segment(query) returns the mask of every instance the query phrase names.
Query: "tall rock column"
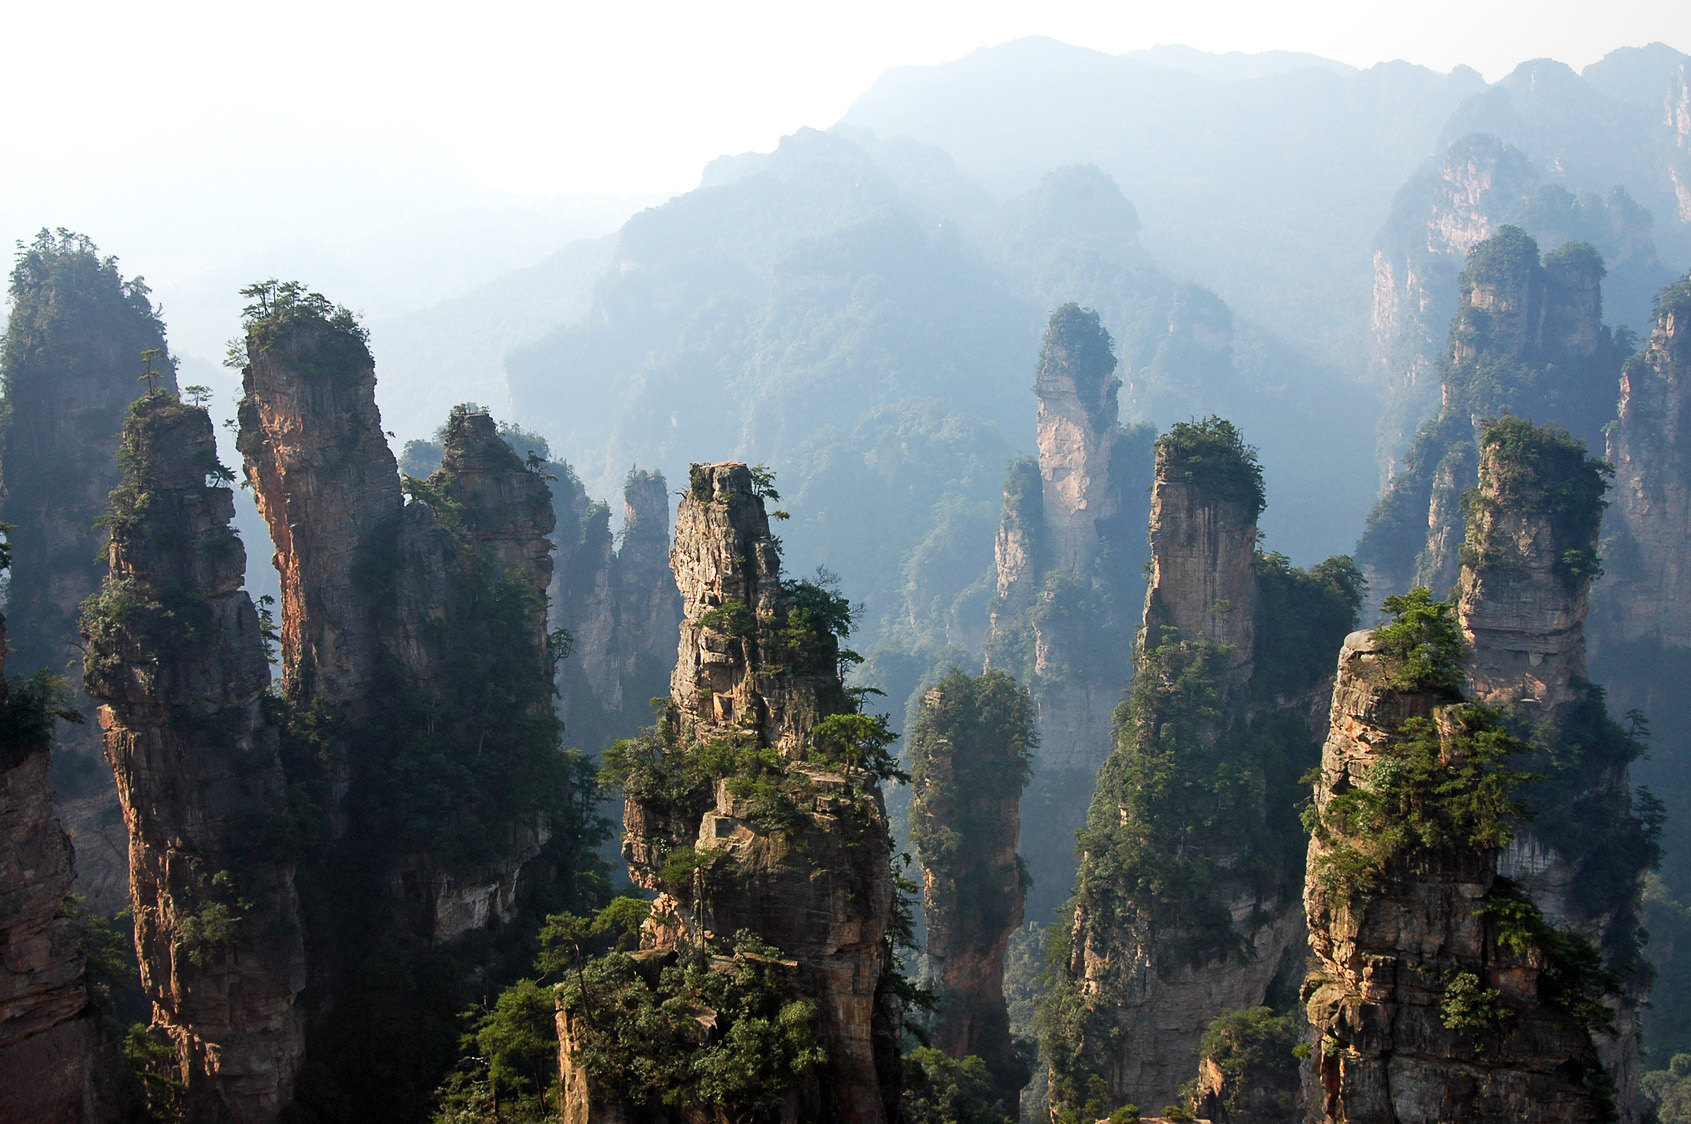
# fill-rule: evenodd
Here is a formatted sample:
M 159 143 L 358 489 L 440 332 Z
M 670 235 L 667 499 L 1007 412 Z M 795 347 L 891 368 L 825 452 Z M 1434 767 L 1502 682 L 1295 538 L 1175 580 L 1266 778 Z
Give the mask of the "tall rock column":
M 911 735 L 911 835 L 922 870 L 927 972 L 940 1001 L 931 1035 L 935 1046 L 956 1060 L 975 1054 L 987 1063 L 1004 1104 L 1012 1107 L 1029 1076 L 1011 1041 L 1003 985 L 1008 938 L 1022 922 L 1026 878 L 1016 851 L 1020 827 L 1019 804 L 1037 737 L 1032 706 L 1025 690 L 1000 671 L 973 678 L 955 669 L 926 693 Z
M 1157 445 L 1152 531 L 1153 575 L 1129 699 L 1118 720 L 1115 749 L 1100 772 L 1084 833 L 1063 967 L 1043 1007 L 1042 1054 L 1051 1067 L 1052 1110 L 1169 1104 L 1199 1072 L 1199 1050 L 1208 1029 L 1229 1014 L 1290 1005 L 1301 969 L 1304 923 L 1297 898 L 1302 879 L 1302 833 L 1294 814 L 1298 777 L 1315 761 L 1320 734 L 1311 727 L 1311 700 L 1327 693 L 1327 652 L 1354 623 L 1361 581 L 1348 559 L 1333 559 L 1306 572 L 1256 550 L 1255 519 L 1263 504 L 1260 467 L 1232 424 L 1214 418 L 1175 426 Z
M 1099 525 L 1111 523 L 1124 500 L 1114 473 L 1113 457 L 1119 431 L 1118 388 L 1112 342 L 1094 314 L 1068 303 L 1052 314 L 1034 385 L 1038 403 L 1036 430 L 1045 509 L 1057 567 L 1075 575 L 1088 570 L 1099 548 Z
M 281 641 L 285 691 L 291 699 L 341 705 L 360 701 L 382 651 L 377 623 L 385 586 L 394 569 L 402 495 L 396 461 L 386 442 L 374 398 L 374 365 L 362 330 L 346 312 L 312 306 L 307 298 L 270 288 L 250 307 L 238 446 L 276 551 L 273 560 L 281 579 Z
M 1314 804 L 1305 901 L 1315 965 L 1303 990 L 1314 1034 L 1312 1068 L 1319 1118 L 1335 1124 L 1407 1124 L 1458 1119 L 1483 1124 L 1525 1121 L 1595 1121 L 1610 1118 L 1593 1033 L 1603 1021 L 1595 1013 L 1590 965 L 1497 870 L 1512 815 L 1510 750 L 1527 750 L 1502 732 L 1493 713 L 1460 703 L 1460 641 L 1447 606 L 1422 598 L 1390 627 L 1349 636 L 1342 651 Z
M 1084 802 L 1111 743 L 1111 717 L 1128 671 L 1142 590 L 1144 500 L 1151 463 L 1149 426 L 1127 431 L 1119 423 L 1117 363 L 1112 342 L 1095 312 L 1067 303 L 1050 317 L 1036 373 L 1038 455 L 1009 465 L 995 550 L 997 577 L 984 663 L 1025 681 L 1036 706 L 1041 742 L 1023 813 L 1029 828 L 1024 850 L 1033 881 L 1029 910 L 1041 917 L 1058 905 L 1075 869 L 1070 838 L 1082 826 Z
M 1614 1082 L 1621 1121 L 1640 1118 L 1638 1013 L 1644 985 L 1638 936 L 1643 874 L 1655 859 L 1654 837 L 1633 809 L 1630 765 L 1642 748 L 1610 719 L 1603 693 L 1586 679 L 1585 626 L 1590 589 L 1595 575 L 1606 471 L 1567 433 L 1506 416 L 1482 432 L 1478 489 L 1465 501 L 1468 515 L 1458 616 L 1467 651 L 1466 684 L 1471 697 L 1516 712 L 1539 751 L 1533 767 L 1544 779 L 1524 791 L 1535 817 L 1518 829 L 1501 859 L 1500 871 L 1524 889 L 1552 923 L 1591 940 L 1626 985 L 1612 1003 L 1616 1032 L 1600 1043 L 1600 1056 Z
M 879 1123 L 897 1116 L 899 1005 L 892 992 L 894 899 L 889 834 L 878 781 L 891 767 L 885 721 L 860 714 L 839 678 L 840 638 L 849 626 L 850 604 L 823 586 L 784 582 L 757 480 L 744 463 L 694 464 L 679 511 L 671 560 L 684 611 L 668 710 L 658 728 L 621 754 L 625 774 L 624 855 L 635 883 L 657 894 L 644 934 L 645 957 L 690 956 L 744 932 L 778 950 L 793 1000 L 815 1004 L 817 1036 L 827 1053 L 826 1062 L 794 1077 L 772 1115 L 778 1119 Z M 613 1075 L 594 1068 L 582 1045 L 589 1037 L 619 1033 L 594 1021 L 591 993 L 560 1007 L 560 1033 L 567 1120 L 621 1120 L 635 1090 L 607 1086 Z M 668 1086 L 639 1095 L 694 1105 L 696 1089 Z M 715 1119 L 715 1107 L 684 1109 L 680 1120 Z M 599 1036 L 598 1059 L 615 1053 Z M 623 1048 L 643 1053 L 643 1043 L 624 1043 Z
M 297 1001 L 306 981 L 306 961 L 288 823 L 288 789 L 263 704 L 270 675 L 260 621 L 242 585 L 246 552 L 228 524 L 234 514 L 233 494 L 223 480 L 208 412 L 155 391 L 137 403 L 123 431 L 125 476 L 108 509 L 110 572 L 104 592 L 85 610 L 86 680 L 90 693 L 106 703 L 99 715 L 130 834 L 131 893 L 142 984 L 154 1006 L 153 1023 L 175 1042 L 190 1120 L 273 1121 L 289 1103 L 304 1049 L 304 1012 Z
M 1250 679 L 1255 625 L 1257 517 L 1263 506 L 1260 472 L 1236 456 L 1229 456 L 1223 446 L 1239 444 L 1232 424 L 1211 418 L 1214 439 L 1200 427 L 1178 427 L 1158 443 L 1150 524 L 1151 578 L 1144 609 L 1144 645 L 1153 649 L 1168 639 L 1205 642 L 1224 649 L 1228 672 L 1240 684 Z
M 167 356 L 164 330 L 141 279 L 129 279 L 83 235 L 42 231 L 17 257 L 11 280 L 12 305 L 0 362 L 5 402 L 0 418 L 0 469 L 5 483 L 0 519 L 10 524 L 14 547 L 7 604 L 17 668 L 46 668 L 70 678 L 78 709 L 90 721 L 59 729 L 54 764 L 56 802 L 77 849 L 77 889 L 99 913 L 114 913 L 127 903 L 127 843 L 94 718 L 96 706 L 82 691 L 77 615 L 80 604 L 101 587 L 103 530 L 95 525 L 118 478 L 117 437 L 129 405 L 147 388 L 139 379 L 150 368 L 159 386 L 175 388 L 174 361 Z

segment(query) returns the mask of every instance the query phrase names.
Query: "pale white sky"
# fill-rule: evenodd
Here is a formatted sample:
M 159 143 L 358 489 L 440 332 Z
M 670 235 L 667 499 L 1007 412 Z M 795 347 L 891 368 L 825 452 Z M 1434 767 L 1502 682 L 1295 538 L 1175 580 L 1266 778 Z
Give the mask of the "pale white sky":
M 1548 55 L 1580 68 L 1614 47 L 1658 40 L 1691 52 L 1691 5 L 1682 0 L 1420 0 L 1377 2 L 1227 0 L 1147 3 L 872 0 L 849 4 L 649 2 L 640 4 L 314 0 L 256 3 L 225 0 L 0 0 L 0 69 L 8 102 L 0 194 L 29 181 L 44 191 L 80 190 L 88 179 L 150 175 L 161 163 L 220 153 L 235 180 L 248 154 L 274 137 L 310 135 L 345 150 L 451 153 L 474 185 L 527 193 L 661 193 L 690 189 L 706 161 L 719 154 L 768 148 L 802 125 L 828 126 L 889 66 L 953 60 L 976 48 L 1036 33 L 1113 53 L 1176 42 L 1208 50 L 1303 50 L 1360 65 L 1400 57 L 1442 70 L 1466 62 L 1494 80 L 1525 59 Z

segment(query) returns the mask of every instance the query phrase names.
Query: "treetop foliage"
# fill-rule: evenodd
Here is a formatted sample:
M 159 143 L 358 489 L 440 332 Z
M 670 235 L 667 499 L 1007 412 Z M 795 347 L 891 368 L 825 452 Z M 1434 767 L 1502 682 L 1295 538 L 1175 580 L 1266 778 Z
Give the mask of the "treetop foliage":
M 1251 519 L 1257 518 L 1267 505 L 1262 469 L 1255 449 L 1244 444 L 1240 432 L 1232 422 L 1212 414 L 1204 419 L 1176 424 L 1155 443 L 1159 465 L 1165 466 L 1170 478 L 1189 483 L 1224 500 L 1243 506 Z
M 1040 370 L 1058 369 L 1068 372 L 1082 388 L 1097 388 L 1117 367 L 1113 342 L 1101 323 L 1098 313 L 1071 302 L 1058 307 L 1050 317 L 1041 352 Z

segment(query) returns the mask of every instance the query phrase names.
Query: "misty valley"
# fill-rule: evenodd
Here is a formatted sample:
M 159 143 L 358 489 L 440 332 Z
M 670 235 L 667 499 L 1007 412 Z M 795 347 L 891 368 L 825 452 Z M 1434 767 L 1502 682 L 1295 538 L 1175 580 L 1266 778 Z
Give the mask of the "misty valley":
M 1491 84 L 1472 70 L 1159 49 L 1115 57 L 1027 38 L 941 65 L 890 70 L 833 126 L 709 164 L 698 187 L 421 310 L 367 317 L 301 274 L 184 298 L 185 348 L 145 268 L 94 230 L 19 231 L 0 364 L 0 1124 L 753 1124 L 1691 1122 L 1691 58 L 1661 44 L 1618 50 L 1581 71 L 1540 59 Z M 221 323 L 227 354 L 205 354 L 200 324 Z

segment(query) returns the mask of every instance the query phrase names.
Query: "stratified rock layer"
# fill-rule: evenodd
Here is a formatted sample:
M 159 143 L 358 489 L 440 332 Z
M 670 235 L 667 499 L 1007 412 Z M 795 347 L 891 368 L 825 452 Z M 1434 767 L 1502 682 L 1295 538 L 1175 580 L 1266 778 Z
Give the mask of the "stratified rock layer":
M 1229 422 L 1214 420 L 1176 428 L 1158 443 L 1151 523 L 1152 575 L 1131 696 L 1118 721 L 1116 748 L 1102 769 L 1084 835 L 1064 971 L 1048 1002 L 1044 1050 L 1052 1058 L 1053 1109 L 1078 1107 L 1101 1080 L 1111 1104 L 1165 1105 L 1198 1075 L 1200 1041 L 1214 1020 L 1229 1012 L 1288 1003 L 1305 938 L 1297 896 L 1303 865 L 1288 843 L 1303 838 L 1290 818 L 1288 780 L 1313 762 L 1320 735 L 1311 723 L 1311 698 L 1329 691 L 1321 669 L 1258 666 L 1259 647 L 1284 632 L 1288 622 L 1265 612 L 1264 582 L 1311 583 L 1296 614 L 1332 616 L 1339 634 L 1353 622 L 1354 592 L 1335 589 L 1257 556 L 1256 518 L 1262 507 L 1260 471 Z M 1278 662 L 1308 660 L 1271 647 Z
M 1500 940 L 1498 917 L 1483 908 L 1501 889 L 1497 850 L 1471 846 L 1415 853 L 1392 861 L 1383 886 L 1346 896 L 1323 879 L 1324 863 L 1340 836 L 1326 843 L 1318 836 L 1310 845 L 1305 901 L 1316 964 L 1305 987 L 1306 1010 L 1314 1031 L 1312 1062 L 1323 1120 L 1336 1124 L 1434 1124 L 1440 1122 L 1596 1121 L 1609 1118 L 1592 1078 L 1599 1066 L 1590 1033 L 1546 998 L 1548 961 L 1538 944 Z M 1366 784 L 1410 717 L 1435 721 L 1441 742 L 1450 747 L 1458 730 L 1451 694 L 1396 689 L 1370 632 L 1349 636 L 1342 652 L 1314 809 L 1321 814 L 1335 796 Z M 1463 973 L 1509 1012 L 1496 1035 L 1447 1027 L 1448 988 Z
M 110 572 L 105 592 L 85 619 L 87 689 L 106 704 L 99 715 L 130 834 L 131 897 L 142 985 L 154 1006 L 153 1023 L 175 1042 L 190 1120 L 271 1121 L 289 1104 L 304 1048 L 304 1013 L 297 1001 L 307 979 L 294 864 L 272 853 L 286 842 L 272 833 L 287 809 L 287 786 L 262 702 L 270 676 L 258 616 L 242 587 L 246 552 L 228 525 L 235 512 L 231 488 L 206 484 L 218 461 L 208 412 L 157 391 L 138 403 L 124 429 L 126 474 L 109 510 Z

